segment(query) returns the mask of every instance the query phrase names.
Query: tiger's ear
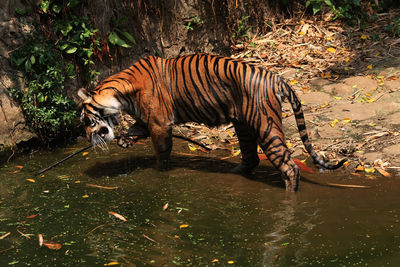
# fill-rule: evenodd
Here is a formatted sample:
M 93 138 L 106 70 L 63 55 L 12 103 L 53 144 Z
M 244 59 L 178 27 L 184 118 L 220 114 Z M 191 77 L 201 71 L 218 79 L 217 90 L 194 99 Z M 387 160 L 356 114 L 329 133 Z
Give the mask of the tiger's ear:
M 89 99 L 90 97 L 91 99 L 91 94 L 85 89 L 84 88 L 80 88 L 78 91 L 78 96 L 83 100 L 81 101 L 85 101 Z

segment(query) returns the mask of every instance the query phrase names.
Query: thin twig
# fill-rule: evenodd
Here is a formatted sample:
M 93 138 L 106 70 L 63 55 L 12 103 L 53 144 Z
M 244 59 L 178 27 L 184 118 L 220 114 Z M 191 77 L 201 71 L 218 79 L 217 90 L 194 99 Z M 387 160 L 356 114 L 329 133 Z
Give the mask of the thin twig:
M 112 222 L 114 223 L 110 223 L 99 225 L 94 228 L 84 235 L 86 236 L 93 232 L 94 231 L 102 227 L 116 224 L 120 223 L 122 222 Z
M 92 147 L 93 147 L 93 144 L 91 144 L 71 154 L 59 161 L 44 169 L 40 171 L 35 174 L 36 176 L 41 174 L 49 170 L 65 161 L 79 153 Z

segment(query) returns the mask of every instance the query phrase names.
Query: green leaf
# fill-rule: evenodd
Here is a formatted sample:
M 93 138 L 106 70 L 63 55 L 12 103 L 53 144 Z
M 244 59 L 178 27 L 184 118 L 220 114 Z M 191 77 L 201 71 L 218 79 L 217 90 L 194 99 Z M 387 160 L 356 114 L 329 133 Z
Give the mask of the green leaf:
M 25 15 L 25 10 L 24 10 L 20 8 L 16 7 L 14 10 L 16 14 L 20 15 L 21 16 Z
M 70 47 L 66 50 L 64 51 L 68 54 L 72 54 L 76 52 L 77 51 L 77 47 Z
M 59 14 L 61 10 L 61 6 L 56 4 L 55 3 L 52 7 L 52 9 L 55 13 Z
M 59 47 L 60 50 L 65 50 L 69 45 L 66 43 L 62 44 L 60 44 Z
M 136 45 L 136 42 L 132 35 L 125 31 L 117 30 L 121 35 L 122 33 L 122 36 L 126 38 L 129 42 L 135 45 Z
M 69 0 L 67 4 L 68 9 L 69 8 L 72 8 L 78 4 L 79 4 L 79 0 Z
M 30 58 L 31 63 L 34 64 L 35 64 L 36 61 L 34 56 L 32 55 Z
M 61 33 L 65 36 L 67 36 L 69 32 L 73 29 L 73 27 L 70 23 L 68 24 L 62 29 L 61 28 Z
M 321 9 L 321 4 L 320 3 L 316 3 L 313 7 L 313 13 L 314 15 L 320 11 Z
M 127 48 L 131 47 L 131 46 L 127 44 L 124 40 L 120 38 L 116 32 L 112 31 L 109 36 L 109 38 L 108 38 L 111 44 L 116 45 Z
M 26 59 L 26 57 L 22 57 L 20 58 L 14 58 L 13 61 L 16 66 L 20 66 Z
M 31 65 L 31 61 L 30 60 L 26 60 L 25 63 L 25 71 L 27 72 L 31 72 L 32 70 Z
M 50 0 L 42 0 L 40 4 L 40 9 L 45 13 L 47 13 L 48 10 L 50 5 Z
M 45 96 L 44 98 L 43 94 L 39 93 L 37 97 L 37 100 L 40 102 L 44 102 Z

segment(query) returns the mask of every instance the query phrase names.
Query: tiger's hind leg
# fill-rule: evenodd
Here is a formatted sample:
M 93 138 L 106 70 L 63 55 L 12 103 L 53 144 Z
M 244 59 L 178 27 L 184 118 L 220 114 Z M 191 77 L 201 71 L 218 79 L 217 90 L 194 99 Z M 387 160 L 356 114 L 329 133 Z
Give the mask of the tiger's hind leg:
M 257 151 L 257 146 L 256 138 L 250 129 L 246 124 L 235 122 L 234 125 L 236 133 L 238 137 L 242 157 L 242 161 L 239 165 L 232 169 L 232 173 L 240 173 L 244 174 L 249 173 L 258 166 L 260 160 L 259 159 Z
M 300 176 L 300 172 L 298 167 L 293 161 L 290 156 L 290 153 L 284 141 L 283 134 L 281 131 L 276 128 L 274 128 L 270 125 L 270 131 L 268 135 L 264 140 L 260 140 L 260 146 L 263 150 L 265 154 L 273 165 L 280 170 L 283 176 L 285 183 L 286 187 L 286 191 L 295 192 L 298 190 Z M 259 136 L 263 136 L 264 134 Z

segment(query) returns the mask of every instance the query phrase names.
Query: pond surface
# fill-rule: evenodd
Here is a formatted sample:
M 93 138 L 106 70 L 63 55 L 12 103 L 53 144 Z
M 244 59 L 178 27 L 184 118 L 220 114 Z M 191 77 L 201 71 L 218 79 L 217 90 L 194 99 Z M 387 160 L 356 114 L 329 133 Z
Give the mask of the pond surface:
M 284 189 L 280 174 L 267 163 L 263 163 L 252 177 L 230 174 L 229 170 L 239 161 L 239 157 L 222 160 L 228 152 L 188 152 L 186 143 L 176 140 L 170 172 L 159 172 L 153 168 L 155 161 L 149 141 L 124 150 L 111 143 L 109 152 L 89 150 L 74 157 L 39 177 L 33 174 L 88 144 L 83 142 L 62 150 L 37 152 L 17 159 L 0 169 L 0 266 L 100 266 L 118 264 L 125 266 L 333 266 L 367 265 L 372 266 L 400 266 L 400 177 L 395 175 L 391 178 L 355 176 L 343 170 L 324 172 L 314 169 L 315 174 L 303 173 L 299 193 L 287 194 Z M 371 188 L 340 188 L 327 186 L 326 182 L 345 184 L 367 185 Z M 54 249 L 39 246 L 38 234 L 42 235 L 46 244 Z M 117 215 L 122 215 L 127 221 L 120 220 Z

